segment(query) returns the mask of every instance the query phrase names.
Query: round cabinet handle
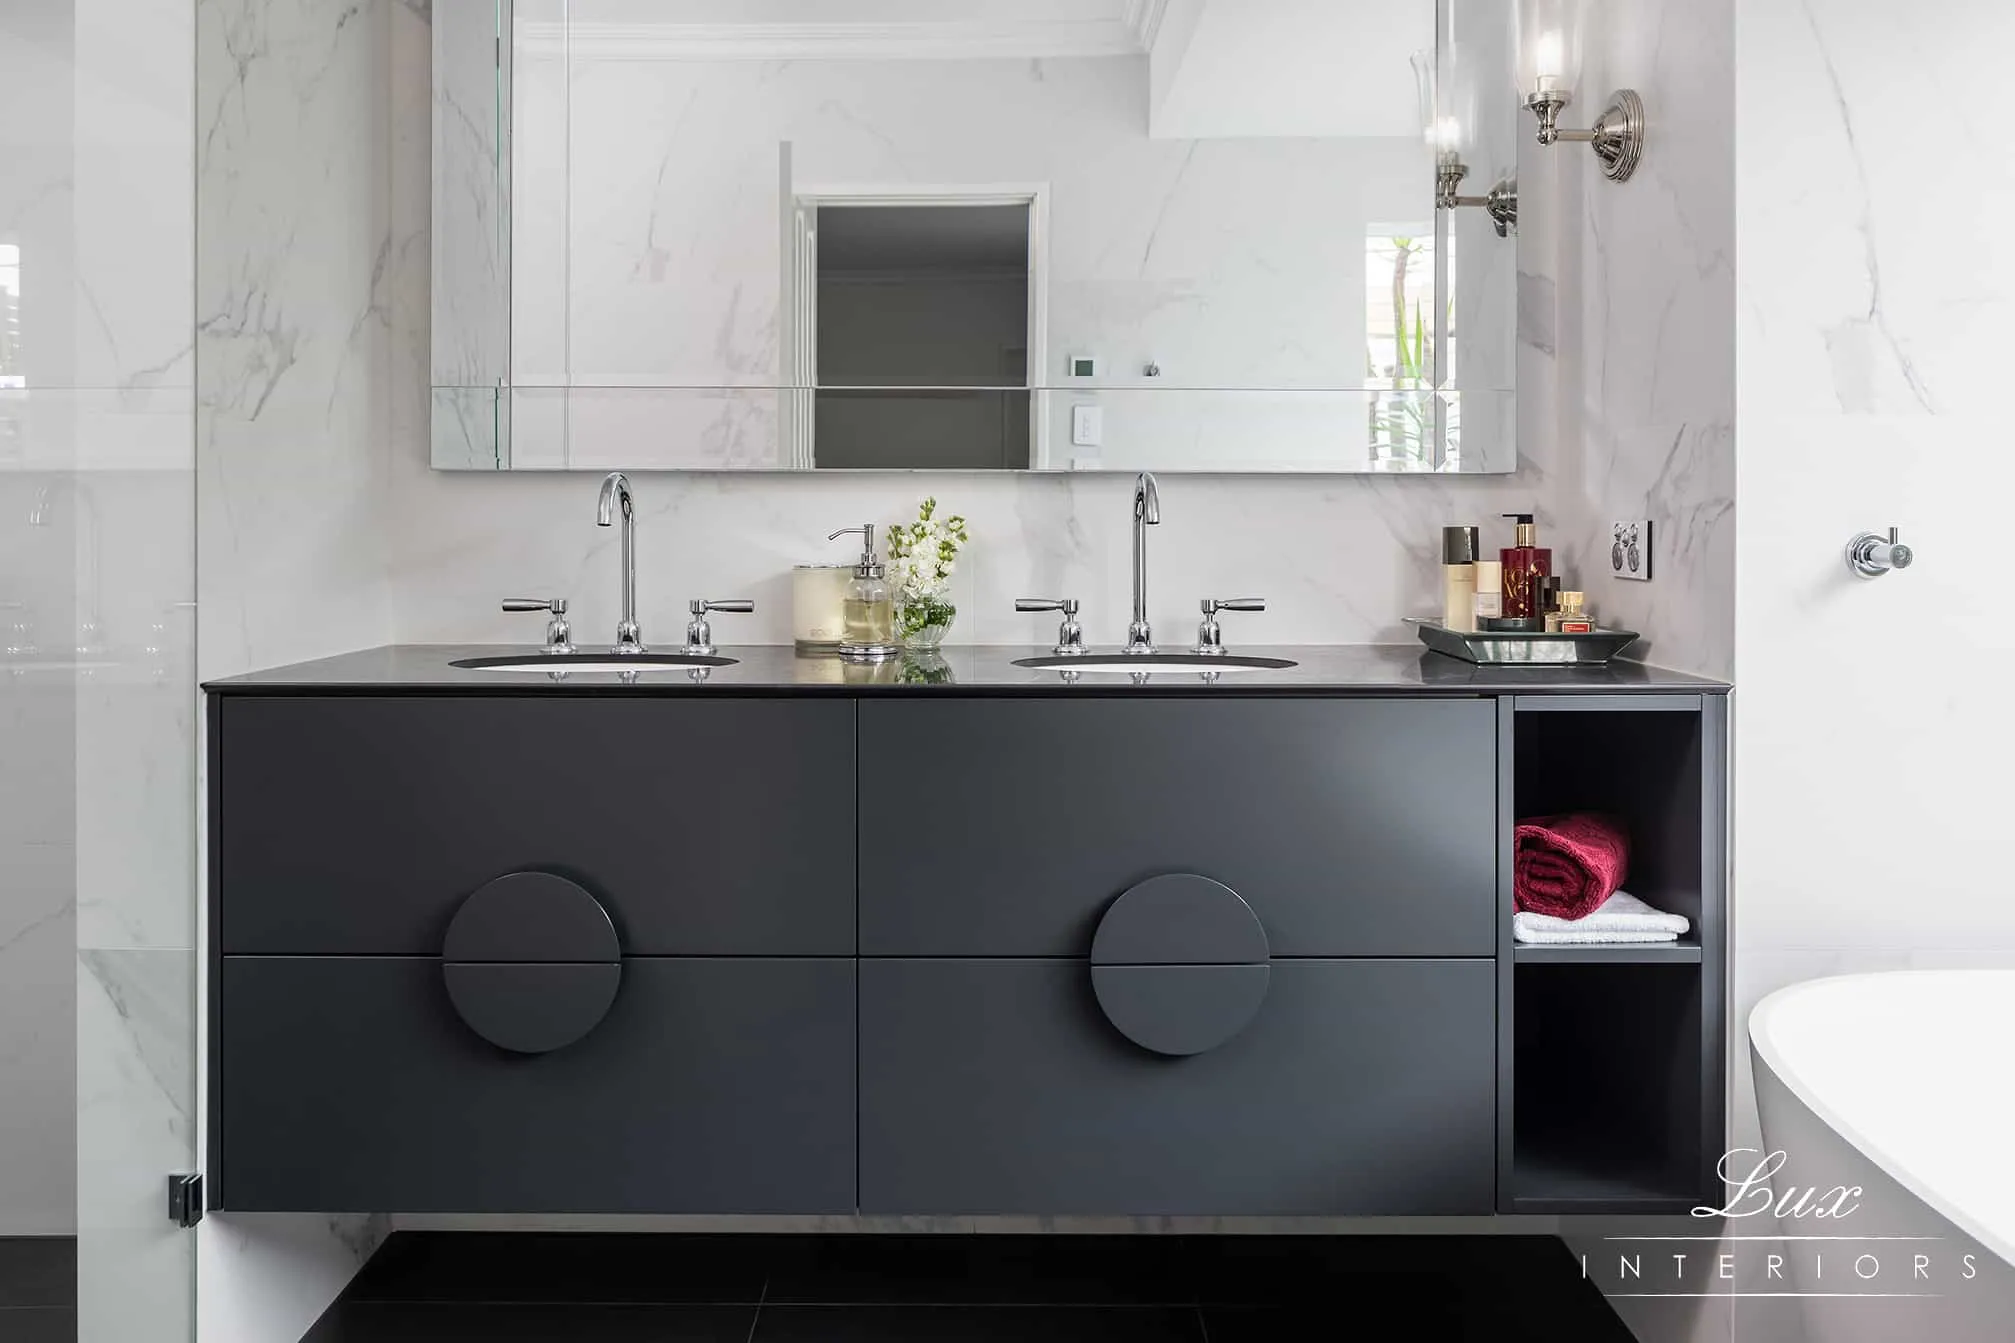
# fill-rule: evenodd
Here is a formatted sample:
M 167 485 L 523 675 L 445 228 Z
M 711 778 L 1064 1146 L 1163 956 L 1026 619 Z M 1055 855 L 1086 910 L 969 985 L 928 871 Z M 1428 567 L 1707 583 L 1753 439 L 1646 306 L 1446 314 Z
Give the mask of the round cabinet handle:
M 1244 899 L 1224 884 L 1196 874 L 1169 874 L 1149 879 L 1127 890 L 1108 907 L 1094 935 L 1090 970 L 1095 996 L 1109 1023 L 1132 1043 L 1151 1052 L 1173 1058 L 1198 1055 L 1220 1047 L 1241 1033 L 1257 1017 L 1270 983 L 1270 950 L 1263 926 Z
M 527 1056 L 548 1053 L 578 1042 L 598 1026 L 613 1005 L 621 978 L 621 948 L 611 920 L 600 902 L 578 884 L 551 873 L 531 871 L 507 874 L 481 886 L 464 901 L 451 920 L 443 943 L 442 970 L 450 1005 L 474 1034 L 500 1049 Z

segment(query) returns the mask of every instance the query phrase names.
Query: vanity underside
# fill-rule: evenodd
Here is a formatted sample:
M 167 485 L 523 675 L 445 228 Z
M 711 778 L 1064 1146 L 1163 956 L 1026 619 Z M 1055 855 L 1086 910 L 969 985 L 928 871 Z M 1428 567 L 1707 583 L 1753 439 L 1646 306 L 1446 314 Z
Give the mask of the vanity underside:
M 209 697 L 211 868 L 209 1205 L 220 1210 L 377 1212 L 1357 1215 L 1682 1210 L 1709 1198 L 1722 1145 L 1724 700 L 1716 693 L 915 697 L 225 692 Z M 1512 825 L 1516 817 L 1586 808 L 1621 816 L 1637 841 L 1631 891 L 1694 922 L 1678 945 L 1516 948 L 1510 938 Z

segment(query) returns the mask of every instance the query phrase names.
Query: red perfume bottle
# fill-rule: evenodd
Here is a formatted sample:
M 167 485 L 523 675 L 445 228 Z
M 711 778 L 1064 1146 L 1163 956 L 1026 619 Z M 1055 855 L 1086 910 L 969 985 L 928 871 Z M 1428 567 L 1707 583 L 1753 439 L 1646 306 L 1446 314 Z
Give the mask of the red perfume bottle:
M 1516 527 L 1516 544 L 1502 549 L 1502 607 L 1505 618 L 1528 619 L 1544 616 L 1540 606 L 1540 580 L 1551 575 L 1551 550 L 1537 546 L 1537 528 L 1534 514 L 1520 513 L 1503 515 L 1514 520 Z

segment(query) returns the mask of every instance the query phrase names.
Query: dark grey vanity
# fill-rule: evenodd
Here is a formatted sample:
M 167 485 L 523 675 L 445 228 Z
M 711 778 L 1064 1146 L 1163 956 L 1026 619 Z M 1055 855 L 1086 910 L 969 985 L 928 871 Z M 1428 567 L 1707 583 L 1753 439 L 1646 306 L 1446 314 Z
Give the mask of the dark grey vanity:
M 1400 648 L 1274 649 L 1300 665 L 1259 675 L 1064 678 L 1012 665 L 1029 650 L 956 649 L 930 684 L 907 684 L 902 666 L 842 671 L 774 649 L 726 650 L 740 661 L 705 672 L 561 677 L 455 669 L 474 649 L 396 647 L 233 679 L 210 686 L 212 1207 L 236 1210 L 697 1213 L 1412 1214 L 1682 1210 L 1708 1195 L 1722 1144 L 1725 685 L 1642 668 L 1482 669 Z M 1513 948 L 1509 923 L 1513 817 L 1586 807 L 1623 816 L 1638 841 L 1632 891 L 1695 921 L 1676 946 Z

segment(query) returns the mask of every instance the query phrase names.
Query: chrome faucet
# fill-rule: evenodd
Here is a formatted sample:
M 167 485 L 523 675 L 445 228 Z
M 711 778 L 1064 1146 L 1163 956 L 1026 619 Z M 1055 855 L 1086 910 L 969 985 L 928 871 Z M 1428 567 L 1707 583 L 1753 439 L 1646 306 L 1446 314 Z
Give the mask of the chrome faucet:
M 621 518 L 621 615 L 612 652 L 620 655 L 646 652 L 637 618 L 633 496 L 627 476 L 620 471 L 611 473 L 603 480 L 598 503 L 597 526 L 611 527 L 619 505 Z
M 1132 499 L 1133 521 L 1133 609 L 1124 650 L 1126 654 L 1143 655 L 1155 653 L 1151 627 L 1147 614 L 1147 552 L 1146 527 L 1159 524 L 1158 485 L 1152 473 L 1142 471 L 1136 479 Z

